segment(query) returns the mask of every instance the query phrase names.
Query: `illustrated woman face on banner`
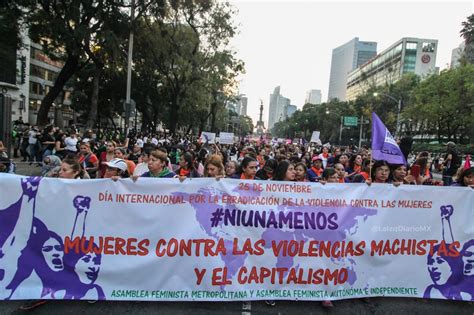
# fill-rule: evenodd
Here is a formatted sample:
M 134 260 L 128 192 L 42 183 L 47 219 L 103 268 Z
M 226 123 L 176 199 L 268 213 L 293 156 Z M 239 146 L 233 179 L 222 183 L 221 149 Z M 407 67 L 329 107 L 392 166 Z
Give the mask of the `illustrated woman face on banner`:
M 88 285 L 92 284 L 97 280 L 100 269 L 101 260 L 101 256 L 94 253 L 89 253 L 80 257 L 76 263 L 74 269 L 79 278 L 80 282 Z
M 474 277 L 474 240 L 471 240 L 465 244 L 461 252 L 463 264 L 463 275 L 466 276 L 470 277 Z
M 42 253 L 45 261 L 47 265 L 51 270 L 56 272 L 61 271 L 64 269 L 63 259 L 64 255 L 64 247 L 62 244 L 61 240 L 56 239 L 55 235 L 51 235 L 51 237 L 43 244 L 42 249 Z
M 428 256 L 428 270 L 431 278 L 434 284 L 438 285 L 442 285 L 446 284 L 452 273 L 451 267 L 445 258 L 441 256 L 434 252 L 433 256 Z
M 433 255 L 428 255 L 427 260 L 428 267 L 428 271 L 433 282 L 437 286 L 442 286 L 447 284 L 452 285 L 459 281 L 460 276 L 462 268 L 462 262 L 459 256 L 457 257 L 453 257 L 441 254 L 440 255 L 439 249 L 439 245 L 435 245 L 433 249 Z

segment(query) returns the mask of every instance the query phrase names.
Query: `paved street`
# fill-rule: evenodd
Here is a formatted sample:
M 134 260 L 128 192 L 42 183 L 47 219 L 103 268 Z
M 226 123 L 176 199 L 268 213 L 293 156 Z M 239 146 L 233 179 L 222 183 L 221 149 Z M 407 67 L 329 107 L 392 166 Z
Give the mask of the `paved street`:
M 431 300 L 392 298 L 372 298 L 367 301 L 363 300 L 352 300 L 336 301 L 333 309 L 325 309 L 317 302 L 292 302 L 288 301 L 278 302 L 275 307 L 270 307 L 261 301 L 248 302 L 216 303 L 192 302 L 188 303 L 166 302 L 99 302 L 92 304 L 81 302 L 55 301 L 47 303 L 28 313 L 41 314 L 78 314 L 84 312 L 88 314 L 193 314 L 241 314 L 245 315 L 256 314 L 317 314 L 321 313 L 336 314 L 399 314 L 406 313 L 435 314 L 474 314 L 474 303 Z M 0 314 L 16 314 L 27 313 L 17 309 L 24 302 L 18 301 L 0 303 Z
M 335 308 L 329 309 L 322 308 L 319 302 L 293 302 L 287 301 L 279 302 L 273 307 L 267 306 L 264 302 L 256 301 L 252 302 L 214 303 L 192 302 L 188 303 L 164 302 L 98 302 L 94 304 L 83 302 L 56 301 L 47 303 L 39 307 L 32 312 L 19 311 L 18 307 L 24 302 L 19 301 L 3 302 L 0 306 L 0 314 L 22 314 L 26 313 L 43 314 L 78 314 L 84 312 L 88 314 L 193 314 L 241 314 L 245 315 L 256 314 L 318 314 L 322 313 L 337 314 L 410 314 L 414 313 L 425 314 L 474 314 L 474 304 L 467 302 L 458 302 L 431 300 L 391 298 L 373 298 L 368 300 L 353 300 L 335 301 Z

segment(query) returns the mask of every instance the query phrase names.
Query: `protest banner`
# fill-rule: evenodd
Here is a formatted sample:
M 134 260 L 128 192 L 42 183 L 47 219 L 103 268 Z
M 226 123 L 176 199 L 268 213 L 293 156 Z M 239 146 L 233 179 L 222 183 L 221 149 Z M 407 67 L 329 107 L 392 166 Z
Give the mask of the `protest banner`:
M 313 131 L 310 142 L 318 142 L 320 139 L 320 131 Z
M 219 143 L 224 144 L 233 144 L 234 142 L 234 133 L 220 132 L 219 137 Z
M 468 188 L 375 184 L 329 184 L 264 181 L 197 179 L 190 180 L 141 178 L 136 182 L 129 180 L 64 180 L 49 178 L 29 178 L 11 175 L 1 175 L 0 183 L 0 298 L 5 299 L 56 299 L 178 301 L 219 301 L 283 299 L 288 300 L 330 300 L 382 296 L 472 300 L 474 295 L 472 257 L 474 251 L 473 190 Z
M 207 143 L 211 144 L 215 143 L 216 135 L 215 133 L 209 132 L 202 132 L 200 138 L 201 143 Z

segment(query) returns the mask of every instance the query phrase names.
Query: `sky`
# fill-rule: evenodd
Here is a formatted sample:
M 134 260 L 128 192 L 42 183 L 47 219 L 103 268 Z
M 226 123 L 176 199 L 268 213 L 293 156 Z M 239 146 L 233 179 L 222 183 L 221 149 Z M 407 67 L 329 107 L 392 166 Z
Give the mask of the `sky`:
M 389 1 L 385 0 L 371 1 L 332 1 L 306 0 L 302 1 L 248 0 L 231 0 L 230 2 L 239 13 L 233 18 L 239 32 L 233 39 L 231 44 L 238 57 L 245 62 L 246 73 L 240 76 L 240 92 L 248 97 L 248 114 L 256 124 L 258 119 L 260 100 L 263 100 L 264 108 L 263 118 L 266 126 L 268 121 L 269 97 L 276 86 L 281 86 L 281 95 L 291 99 L 291 103 L 301 109 L 304 104 L 306 92 L 311 89 L 321 89 L 323 102 L 327 101 L 332 50 L 356 37 L 361 41 L 377 41 L 377 53 L 381 52 L 403 37 L 412 37 L 438 40 L 436 65 L 443 70 L 451 62 L 451 51 L 463 41 L 458 32 L 462 29 L 461 23 L 473 13 L 474 1 Z

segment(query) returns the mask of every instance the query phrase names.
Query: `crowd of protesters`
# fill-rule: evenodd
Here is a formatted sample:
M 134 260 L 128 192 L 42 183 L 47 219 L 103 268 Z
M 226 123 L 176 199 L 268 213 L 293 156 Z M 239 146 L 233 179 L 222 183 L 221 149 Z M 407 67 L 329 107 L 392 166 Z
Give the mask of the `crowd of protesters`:
M 331 146 L 314 146 L 310 144 L 293 144 L 259 141 L 243 141 L 229 145 L 202 143 L 195 137 L 163 136 L 152 134 L 130 132 L 127 137 L 122 137 L 119 131 L 100 131 L 95 133 L 90 129 L 80 134 L 74 127 L 65 132 L 53 126 L 46 126 L 41 133 L 36 127 L 32 126 L 25 131 L 20 142 L 15 142 L 14 156 L 20 152 L 24 162 L 35 163 L 42 167 L 42 176 L 68 178 L 72 176 L 85 179 L 104 178 L 118 178 L 161 177 L 168 178 L 177 177 L 182 179 L 199 177 L 234 178 L 252 180 L 271 180 L 304 181 L 326 183 L 382 183 L 449 186 L 473 186 L 474 177 L 469 158 L 463 163 L 454 143 L 448 141 L 446 154 L 434 157 L 428 152 L 421 152 L 411 158 L 411 165 L 391 165 L 383 161 L 375 161 L 371 159 L 370 150 L 366 148 Z M 0 140 L 0 171 L 13 173 L 14 169 L 7 155 L 3 144 Z M 433 178 L 433 171 L 441 172 L 443 177 L 442 182 Z

